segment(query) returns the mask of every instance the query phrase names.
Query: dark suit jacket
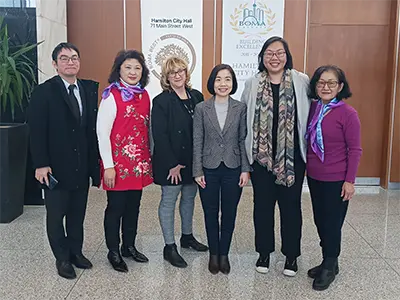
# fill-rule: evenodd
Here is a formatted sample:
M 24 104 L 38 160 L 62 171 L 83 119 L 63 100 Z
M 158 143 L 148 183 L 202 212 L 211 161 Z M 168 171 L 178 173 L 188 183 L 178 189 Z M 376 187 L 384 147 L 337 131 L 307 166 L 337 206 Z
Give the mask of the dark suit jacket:
M 153 174 L 155 183 L 161 185 L 171 185 L 170 181 L 166 181 L 170 169 L 180 164 L 187 167 L 181 170 L 182 182 L 179 184 L 189 184 L 193 183 L 192 172 L 193 139 L 192 126 L 193 122 L 192 117 L 188 112 L 177 95 L 173 92 L 164 91 L 153 99 L 153 104 L 151 118 L 151 125 L 154 144 L 153 159 Z M 188 90 L 194 105 L 205 100 L 203 95 L 195 89 Z
M 211 169 L 215 169 L 223 162 L 229 168 L 234 168 L 241 167 L 242 172 L 249 172 L 251 169 L 247 156 L 245 146 L 245 139 L 247 134 L 246 115 L 247 108 L 245 104 L 231 98 L 229 99 L 228 110 L 224 126 L 222 132 L 219 124 L 215 107 L 215 102 L 214 97 L 205 102 L 198 104 L 195 111 L 193 126 L 193 177 L 203 176 L 203 167 Z
M 30 139 L 31 153 L 34 169 L 49 166 L 52 170 L 54 176 L 59 182 L 56 189 L 70 190 L 82 187 L 87 184 L 90 176 L 94 186 L 100 186 L 99 154 L 96 131 L 96 126 L 98 102 L 98 83 L 90 80 L 78 80 L 79 89 L 83 107 L 82 118 L 74 113 L 73 107 L 64 84 L 60 76 L 55 76 L 36 87 L 32 94 L 29 107 L 28 122 L 30 130 Z

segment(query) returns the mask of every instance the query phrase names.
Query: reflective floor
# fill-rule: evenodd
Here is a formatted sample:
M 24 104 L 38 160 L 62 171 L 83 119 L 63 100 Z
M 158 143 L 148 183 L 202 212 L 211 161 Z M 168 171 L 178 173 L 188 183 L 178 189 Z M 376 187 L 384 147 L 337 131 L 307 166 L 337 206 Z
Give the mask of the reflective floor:
M 145 265 L 126 259 L 130 273 L 121 274 L 112 269 L 106 258 L 107 250 L 104 242 L 103 217 L 106 201 L 104 192 L 96 189 L 91 190 L 85 225 L 84 252 L 94 265 L 93 269 L 84 271 L 77 269 L 78 279 L 69 280 L 59 277 L 56 272 L 55 262 L 49 247 L 45 230 L 45 207 L 25 207 L 24 214 L 10 224 L 0 224 L 0 299 L 163 299 L 285 299 L 325 299 L 368 300 L 400 299 L 400 191 L 386 191 L 376 188 L 359 188 L 356 197 L 351 201 L 343 232 L 342 254 L 340 258 L 340 274 L 328 290 L 319 293 L 311 289 L 312 280 L 307 277 L 307 270 L 320 262 L 320 252 L 316 230 L 313 221 L 309 194 L 305 188 L 303 195 L 303 223 L 302 256 L 298 259 L 299 271 L 296 277 L 288 278 L 283 275 L 284 258 L 278 250 L 271 256 L 271 268 L 268 274 L 258 274 L 254 268 L 258 256 L 254 250 L 254 234 L 252 218 L 252 187 L 246 187 L 239 205 L 238 217 L 230 255 L 232 270 L 229 275 L 213 275 L 207 271 L 208 254 L 184 249 L 180 252 L 189 264 L 187 269 L 176 269 L 162 259 L 163 242 L 157 214 L 160 191 L 159 186 L 151 186 L 145 189 L 142 201 L 137 248 L 146 254 L 151 261 Z M 201 241 L 206 242 L 202 209 L 197 197 L 194 221 L 194 233 Z M 280 249 L 278 210 L 276 216 L 276 249 Z M 179 242 L 180 219 L 176 217 L 176 237 Z

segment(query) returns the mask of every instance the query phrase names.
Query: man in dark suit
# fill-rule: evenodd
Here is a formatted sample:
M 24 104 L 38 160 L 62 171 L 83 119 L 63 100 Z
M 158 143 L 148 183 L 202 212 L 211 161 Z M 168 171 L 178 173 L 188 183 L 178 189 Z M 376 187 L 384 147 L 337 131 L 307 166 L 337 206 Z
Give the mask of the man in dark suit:
M 93 267 L 91 262 L 82 255 L 83 235 L 83 225 L 85 216 L 90 178 L 93 186 L 99 187 L 100 181 L 99 155 L 96 132 L 96 125 L 98 96 L 98 83 L 90 80 L 81 80 L 76 78 L 80 68 L 80 56 L 78 48 L 70 43 L 61 43 L 53 50 L 52 57 L 53 63 L 58 75 L 37 86 L 33 92 L 30 103 L 28 120 L 30 131 L 31 154 L 35 170 L 35 176 L 44 188 L 44 195 L 47 214 L 46 219 L 47 234 L 51 248 L 56 259 L 56 265 L 59 275 L 65 278 L 72 279 L 77 276 L 72 264 L 79 268 L 86 269 Z M 58 182 L 53 188 L 49 172 Z M 64 216 L 66 225 L 64 229 Z

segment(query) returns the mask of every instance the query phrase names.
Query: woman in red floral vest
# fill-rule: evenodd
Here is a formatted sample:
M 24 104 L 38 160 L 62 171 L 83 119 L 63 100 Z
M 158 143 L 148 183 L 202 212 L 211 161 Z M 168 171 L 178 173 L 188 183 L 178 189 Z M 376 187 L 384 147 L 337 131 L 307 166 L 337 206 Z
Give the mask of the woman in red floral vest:
M 150 99 L 147 91 L 143 88 L 147 85 L 149 78 L 149 71 L 145 64 L 144 54 L 134 50 L 123 51 L 117 53 L 108 82 L 111 84 L 104 90 L 98 113 L 97 126 L 97 131 L 99 146 L 103 169 L 103 189 L 107 191 L 107 205 L 104 222 L 106 243 L 109 250 L 108 259 L 115 270 L 122 272 L 127 272 L 128 268 L 121 256 L 133 258 L 136 262 L 148 262 L 147 257 L 136 249 L 135 242 L 142 189 L 153 182 L 151 166 L 151 160 L 149 136 Z M 121 219 L 122 221 L 122 244 L 120 253 L 120 235 Z

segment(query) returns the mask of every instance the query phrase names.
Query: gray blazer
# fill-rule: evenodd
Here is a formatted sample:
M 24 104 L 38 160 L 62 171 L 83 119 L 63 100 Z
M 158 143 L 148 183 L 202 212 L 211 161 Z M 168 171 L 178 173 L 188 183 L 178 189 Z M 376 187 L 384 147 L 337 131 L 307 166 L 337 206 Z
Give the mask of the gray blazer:
M 299 137 L 299 143 L 302 159 L 306 162 L 307 143 L 304 136 L 306 132 L 308 118 L 311 102 L 307 95 L 309 83 L 309 79 L 307 75 L 292 69 L 291 71 L 293 79 L 293 83 L 296 97 L 297 121 L 297 125 Z M 247 105 L 247 114 L 248 116 L 247 121 L 248 133 L 245 144 L 250 164 L 253 164 L 252 148 L 253 146 L 253 127 L 256 102 L 258 87 L 259 85 L 260 75 L 258 72 L 256 75 L 246 80 L 244 89 L 240 100 Z
M 249 172 L 251 169 L 247 156 L 245 146 L 245 140 L 247 133 L 246 119 L 247 109 L 246 104 L 229 97 L 228 111 L 224 127 L 221 131 L 216 112 L 214 102 L 215 104 L 214 96 L 212 98 L 204 102 L 199 103 L 195 109 L 193 124 L 193 177 L 203 176 L 203 167 L 213 169 L 217 168 L 222 162 L 229 168 L 234 168 L 241 167 L 242 172 Z

